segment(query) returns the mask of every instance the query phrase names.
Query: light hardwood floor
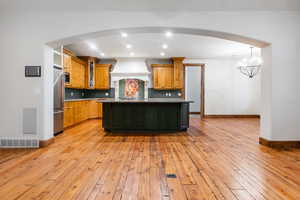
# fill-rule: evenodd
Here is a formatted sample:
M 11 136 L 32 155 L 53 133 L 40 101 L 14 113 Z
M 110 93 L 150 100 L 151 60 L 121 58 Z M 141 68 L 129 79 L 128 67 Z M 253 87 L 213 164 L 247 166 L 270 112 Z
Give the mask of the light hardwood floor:
M 300 150 L 275 150 L 258 144 L 259 119 L 208 119 L 202 122 L 196 118 L 191 118 L 191 128 L 187 132 L 164 134 L 111 134 L 105 135 L 100 126 L 100 120 L 91 120 L 69 129 L 57 137 L 55 143 L 46 148 L 35 150 L 0 150 L 0 200 L 10 199 L 27 200 L 33 199 L 40 200 L 97 199 L 104 200 L 108 199 L 123 200 L 133 199 L 142 200 L 146 199 L 159 200 L 205 200 L 225 199 L 230 200 L 261 200 L 300 199 Z M 171 177 L 166 177 L 167 174 L 175 174 L 177 178 Z

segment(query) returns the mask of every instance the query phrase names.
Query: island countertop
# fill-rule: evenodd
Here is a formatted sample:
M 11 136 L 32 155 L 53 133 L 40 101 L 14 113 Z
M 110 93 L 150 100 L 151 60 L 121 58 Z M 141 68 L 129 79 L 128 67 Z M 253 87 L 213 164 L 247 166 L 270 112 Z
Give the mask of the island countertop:
M 97 102 L 104 103 L 191 103 L 194 101 L 188 100 L 187 100 L 180 98 L 157 98 L 139 99 L 130 100 L 128 99 L 122 99 L 108 98 L 104 98 L 102 99 L 97 99 Z

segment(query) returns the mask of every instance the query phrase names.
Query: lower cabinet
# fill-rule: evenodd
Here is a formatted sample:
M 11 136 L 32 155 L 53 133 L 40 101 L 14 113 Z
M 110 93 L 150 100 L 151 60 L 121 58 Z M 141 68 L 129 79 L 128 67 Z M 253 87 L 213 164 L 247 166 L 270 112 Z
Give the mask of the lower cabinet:
M 85 101 L 73 101 L 65 102 L 64 107 L 64 128 L 77 124 L 88 119 L 97 118 L 101 118 L 102 116 L 102 107 L 101 103 L 97 103 L 96 100 L 89 100 Z

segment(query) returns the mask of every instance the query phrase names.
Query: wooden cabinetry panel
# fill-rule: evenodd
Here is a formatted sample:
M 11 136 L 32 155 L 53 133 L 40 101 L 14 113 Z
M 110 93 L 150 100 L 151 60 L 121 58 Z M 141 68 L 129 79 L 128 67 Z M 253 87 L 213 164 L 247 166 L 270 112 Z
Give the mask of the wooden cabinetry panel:
M 162 90 L 179 89 L 183 89 L 184 85 L 184 67 L 183 62 L 184 58 L 182 57 L 174 57 L 173 60 L 173 64 L 152 64 L 153 72 L 152 77 L 153 75 L 153 88 L 155 89 Z
M 156 89 L 162 90 L 167 89 L 173 89 L 174 80 L 173 82 L 174 77 L 173 74 L 174 72 L 173 65 L 169 64 L 164 64 L 166 65 L 157 65 L 154 67 L 153 68 L 153 88 Z
M 95 64 L 95 89 L 109 89 L 110 87 L 110 70 L 111 64 Z
M 174 88 L 177 89 L 182 89 L 183 87 L 183 83 L 184 77 L 183 79 L 184 69 L 183 62 L 184 58 L 182 57 L 173 57 L 175 58 L 171 58 L 173 59 L 174 69 Z
M 68 127 L 74 124 L 74 111 L 72 102 L 65 102 L 64 105 L 64 128 Z
M 69 56 L 70 55 L 64 55 L 64 71 L 70 74 L 70 82 L 67 84 L 65 84 L 65 87 L 70 88 L 85 88 L 86 86 L 86 63 L 77 58 Z
M 64 128 L 77 124 L 88 119 L 97 118 L 102 118 L 102 103 L 97 103 L 95 99 L 90 101 L 73 101 L 65 102 L 64 109 Z
M 90 119 L 95 118 L 102 118 L 102 103 L 97 103 L 97 101 L 95 100 L 93 100 L 89 102 L 89 117 Z

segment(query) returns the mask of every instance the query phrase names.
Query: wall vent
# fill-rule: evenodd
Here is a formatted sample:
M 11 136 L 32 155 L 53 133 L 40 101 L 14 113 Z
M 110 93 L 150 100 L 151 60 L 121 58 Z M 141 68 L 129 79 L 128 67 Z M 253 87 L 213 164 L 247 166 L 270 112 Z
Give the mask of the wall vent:
M 28 135 L 36 135 L 37 133 L 37 109 L 35 108 L 24 108 L 23 111 L 23 134 Z
M 38 139 L 26 138 L 0 138 L 0 148 L 39 148 L 39 141 Z

